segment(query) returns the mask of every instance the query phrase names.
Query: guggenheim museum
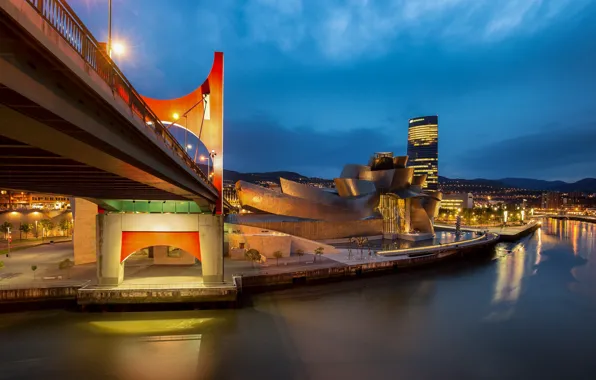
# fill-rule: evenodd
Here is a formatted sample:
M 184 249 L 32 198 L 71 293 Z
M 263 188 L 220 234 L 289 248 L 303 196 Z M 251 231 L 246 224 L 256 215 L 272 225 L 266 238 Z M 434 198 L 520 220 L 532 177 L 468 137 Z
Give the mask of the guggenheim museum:
M 367 165 L 348 164 L 343 169 L 339 177 L 334 179 L 335 189 L 323 189 L 280 178 L 281 192 L 243 181 L 238 181 L 235 186 L 239 201 L 243 209 L 259 214 L 277 215 L 276 220 L 283 221 L 285 217 L 288 223 L 294 223 L 318 221 L 327 228 L 339 231 L 335 235 L 327 237 L 340 238 L 350 237 L 345 235 L 357 236 L 359 221 L 370 226 L 372 222 L 384 238 L 414 240 L 430 239 L 434 236 L 433 221 L 439 210 L 442 194 L 435 190 L 423 190 L 427 174 L 414 175 L 415 167 L 407 167 L 408 156 L 393 156 L 393 153 L 376 153 L 370 159 Z M 341 230 L 342 224 L 349 225 L 352 231 Z M 375 234 L 374 230 L 369 230 L 368 234 Z

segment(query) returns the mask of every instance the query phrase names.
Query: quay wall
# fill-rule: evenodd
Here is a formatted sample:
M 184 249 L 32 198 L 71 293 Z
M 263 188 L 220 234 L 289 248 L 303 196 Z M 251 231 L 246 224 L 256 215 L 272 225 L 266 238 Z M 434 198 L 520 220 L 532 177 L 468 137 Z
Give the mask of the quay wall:
M 435 252 L 405 259 L 381 261 L 348 265 L 336 267 L 323 268 L 285 273 L 247 276 L 242 276 L 242 287 L 241 291 L 259 291 L 267 289 L 268 287 L 285 286 L 296 284 L 312 283 L 342 279 L 354 278 L 365 275 L 383 272 L 403 270 L 435 263 L 460 256 L 471 255 L 479 255 L 483 253 L 490 252 L 490 248 L 497 244 L 498 240 L 497 238 L 490 240 L 482 241 L 469 246 L 454 248 L 440 252 Z
M 14 288 L 6 287 L 4 288 L 0 287 L 0 303 L 29 302 L 55 300 L 75 300 L 77 296 L 77 293 L 81 285 L 77 286 L 57 287 L 29 288 Z

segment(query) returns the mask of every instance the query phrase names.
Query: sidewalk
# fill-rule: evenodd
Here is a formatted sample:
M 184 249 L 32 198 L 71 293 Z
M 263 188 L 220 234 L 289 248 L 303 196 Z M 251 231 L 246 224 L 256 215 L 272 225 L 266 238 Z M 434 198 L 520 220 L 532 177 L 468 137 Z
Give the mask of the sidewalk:
M 475 232 L 488 230 L 489 232 L 498 234 L 504 236 L 514 236 L 524 231 L 534 227 L 536 224 L 535 220 L 523 225 L 500 227 L 502 226 L 494 227 L 477 227 L 479 228 L 463 226 L 462 225 L 461 230 L 464 231 L 470 231 Z M 435 223 L 434 226 L 437 227 L 450 230 L 455 230 L 455 226 L 453 225 L 439 223 Z
M 50 240 L 56 243 L 72 241 L 72 236 L 67 236 L 63 237 L 59 236 L 57 237 L 35 238 L 29 239 L 15 240 L 10 244 L 10 248 L 11 252 L 26 248 L 38 246 L 45 244 L 50 244 Z M 4 239 L 0 239 L 0 255 L 6 254 L 8 251 L 8 242 Z

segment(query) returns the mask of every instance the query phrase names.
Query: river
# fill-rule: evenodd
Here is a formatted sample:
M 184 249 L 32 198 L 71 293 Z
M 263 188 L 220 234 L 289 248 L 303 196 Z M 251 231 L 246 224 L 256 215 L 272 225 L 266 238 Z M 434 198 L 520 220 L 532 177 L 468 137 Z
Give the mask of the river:
M 513 244 L 498 245 L 491 260 L 459 261 L 438 267 L 357 280 L 278 291 L 253 296 L 242 309 L 113 313 L 83 313 L 55 310 L 0 314 L 0 379 L 385 379 L 595 379 L 596 372 L 596 224 L 549 220 L 531 236 Z

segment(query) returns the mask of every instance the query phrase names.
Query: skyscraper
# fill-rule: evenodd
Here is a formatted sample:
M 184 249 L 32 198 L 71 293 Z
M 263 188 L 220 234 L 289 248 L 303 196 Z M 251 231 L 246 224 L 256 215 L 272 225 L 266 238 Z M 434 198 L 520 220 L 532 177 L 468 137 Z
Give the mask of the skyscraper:
M 432 190 L 438 190 L 438 116 L 427 116 L 410 119 L 409 121 L 407 154 L 409 158 L 407 167 L 414 167 L 414 175 L 427 174 L 427 179 L 426 184 L 422 187 Z

